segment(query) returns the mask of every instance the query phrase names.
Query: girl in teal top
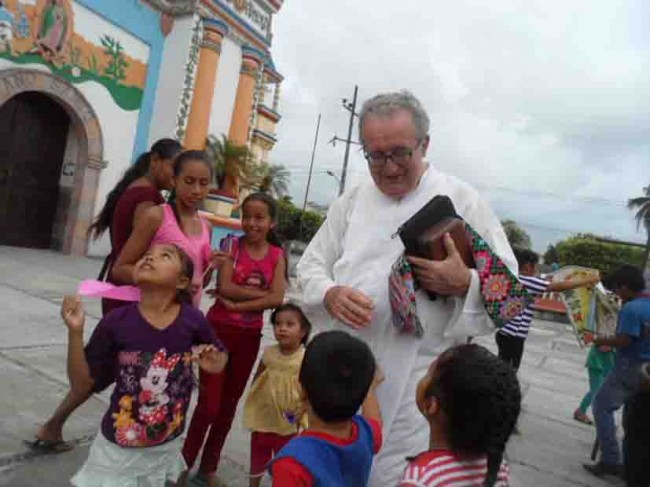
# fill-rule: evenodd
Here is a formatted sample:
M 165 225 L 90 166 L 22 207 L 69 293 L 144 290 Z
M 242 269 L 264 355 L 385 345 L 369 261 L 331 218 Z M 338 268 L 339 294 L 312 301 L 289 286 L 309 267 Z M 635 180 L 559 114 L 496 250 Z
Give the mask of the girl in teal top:
M 586 393 L 579 406 L 575 411 L 573 416 L 575 420 L 587 424 L 593 424 L 593 422 L 587 415 L 587 410 L 591 404 L 594 397 L 600 386 L 614 364 L 615 353 L 611 347 L 592 345 L 587 358 L 586 366 L 588 370 L 589 382 L 589 391 Z

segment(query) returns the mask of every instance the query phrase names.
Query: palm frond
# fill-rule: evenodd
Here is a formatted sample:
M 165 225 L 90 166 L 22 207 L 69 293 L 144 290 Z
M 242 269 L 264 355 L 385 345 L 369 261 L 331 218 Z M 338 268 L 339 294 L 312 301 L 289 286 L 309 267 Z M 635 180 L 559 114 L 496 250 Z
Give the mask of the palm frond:
M 642 223 L 650 233 L 650 186 L 644 188 L 645 196 L 637 197 L 629 199 L 626 206 L 630 209 L 637 210 L 635 214 L 635 219 L 637 223 L 637 231 L 640 227 Z

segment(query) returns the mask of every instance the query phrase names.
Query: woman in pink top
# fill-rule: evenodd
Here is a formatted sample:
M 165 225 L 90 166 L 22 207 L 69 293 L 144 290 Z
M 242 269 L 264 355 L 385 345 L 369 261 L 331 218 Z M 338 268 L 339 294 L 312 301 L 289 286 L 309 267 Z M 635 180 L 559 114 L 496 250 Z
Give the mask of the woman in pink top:
M 216 486 L 216 471 L 224 441 L 229 431 L 239 402 L 259 352 L 264 310 L 281 306 L 286 286 L 286 263 L 281 245 L 273 230 L 277 215 L 277 205 L 273 198 L 265 194 L 256 193 L 247 197 L 242 204 L 242 225 L 245 235 L 238 239 L 230 252 L 230 256 L 219 270 L 217 300 L 207 315 L 208 320 L 229 351 L 229 363 L 222 375 L 200 373 L 199 400 L 184 444 L 183 453 L 188 469 L 194 464 L 209 428 L 209 434 L 203 449 L 200 472 L 207 477 L 207 487 Z
M 192 260 L 194 265 L 193 288 L 193 304 L 198 307 L 204 282 L 209 282 L 211 271 L 205 273 L 209 265 L 213 268 L 219 266 L 226 256 L 223 252 L 211 250 L 209 224 L 198 215 L 199 207 L 208 194 L 208 187 L 212 178 L 212 167 L 202 151 L 192 151 L 182 152 L 175 160 L 174 165 L 173 190 L 168 203 L 148 209 L 136 223 L 132 233 L 116 261 L 112 273 L 113 277 L 122 283 L 132 283 L 134 266 L 152 244 L 173 244 L 184 250 Z

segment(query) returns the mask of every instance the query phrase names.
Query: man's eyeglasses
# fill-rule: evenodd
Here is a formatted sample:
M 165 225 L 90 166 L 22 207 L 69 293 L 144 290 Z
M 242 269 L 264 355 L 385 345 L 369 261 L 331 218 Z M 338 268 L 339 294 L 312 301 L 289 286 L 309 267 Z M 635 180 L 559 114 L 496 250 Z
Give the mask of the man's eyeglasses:
M 383 167 L 390 158 L 396 165 L 405 166 L 410 162 L 414 152 L 420 147 L 422 141 L 418 141 L 415 147 L 411 148 L 405 147 L 397 147 L 389 152 L 364 152 L 364 156 L 373 169 Z

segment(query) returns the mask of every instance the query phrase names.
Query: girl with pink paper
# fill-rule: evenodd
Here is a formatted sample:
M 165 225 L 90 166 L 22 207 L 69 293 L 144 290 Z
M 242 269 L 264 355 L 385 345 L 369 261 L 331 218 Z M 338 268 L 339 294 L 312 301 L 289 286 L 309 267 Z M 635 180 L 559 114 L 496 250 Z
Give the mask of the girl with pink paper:
M 79 297 L 67 296 L 63 303 L 61 313 L 68 328 L 68 372 L 71 388 L 81 395 L 102 391 L 115 383 L 108 407 L 84 464 L 70 482 L 77 487 L 99 487 L 135 485 L 166 485 L 166 481 L 176 482 L 185 467 L 181 453 L 182 435 L 194 384 L 192 363 L 197 362 L 201 370 L 216 374 L 223 370 L 228 360 L 226 350 L 201 312 L 190 304 L 190 288 L 194 270 L 192 260 L 183 250 L 172 244 L 154 244 L 134 266 L 133 278 L 141 293 L 140 303 L 132 303 L 110 313 L 100 321 L 84 348 L 84 332 L 85 315 Z

